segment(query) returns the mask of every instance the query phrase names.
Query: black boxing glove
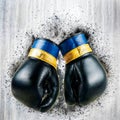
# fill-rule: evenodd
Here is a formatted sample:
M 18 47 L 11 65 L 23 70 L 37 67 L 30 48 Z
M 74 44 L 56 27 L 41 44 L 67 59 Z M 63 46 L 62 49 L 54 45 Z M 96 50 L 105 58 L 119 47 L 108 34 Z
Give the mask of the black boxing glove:
M 46 39 L 35 39 L 35 40 L 29 53 L 28 56 L 27 60 L 22 64 L 16 72 L 12 80 L 11 89 L 12 87 L 12 92 L 15 97 L 16 98 L 23 103 L 28 106 L 41 111 L 42 112 L 44 112 L 50 109 L 56 100 L 58 93 L 59 89 L 59 85 L 58 78 L 56 71 L 57 67 L 57 59 L 59 50 L 58 46 L 54 43 Z
M 102 94 L 106 87 L 106 72 L 99 60 L 96 57 L 92 52 L 92 50 L 89 45 L 84 34 L 80 33 L 75 35 L 70 38 L 67 39 L 60 44 L 59 47 L 60 48 L 66 62 L 66 67 L 64 84 L 65 98 L 66 102 L 70 105 L 76 104 L 83 105 L 84 105 L 90 102 Z

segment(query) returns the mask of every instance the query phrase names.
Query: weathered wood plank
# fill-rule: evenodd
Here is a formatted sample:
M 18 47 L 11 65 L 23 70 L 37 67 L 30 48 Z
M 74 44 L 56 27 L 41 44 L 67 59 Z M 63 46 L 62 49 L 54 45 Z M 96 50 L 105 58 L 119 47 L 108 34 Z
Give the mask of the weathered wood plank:
M 0 0 L 0 63 L 0 116 L 0 120 L 43 120 L 47 119 L 52 120 L 56 119 L 61 120 L 109 120 L 119 120 L 120 118 L 120 73 L 120 62 L 120 46 L 119 48 L 120 40 L 120 1 L 118 0 L 8 0 Z M 10 86 L 12 76 L 14 72 L 17 67 L 23 60 L 31 43 L 31 35 L 35 35 L 47 37 L 58 43 L 62 40 L 62 34 L 64 30 L 67 34 L 78 27 L 83 26 L 90 27 L 90 32 L 94 31 L 95 34 L 91 33 L 94 39 L 95 40 L 90 40 L 91 45 L 100 59 L 106 64 L 108 71 L 108 87 L 104 95 L 100 98 L 89 105 L 82 107 L 68 108 L 64 102 L 63 95 L 63 89 L 61 88 L 60 92 L 60 96 L 53 110 L 47 113 L 42 114 L 26 107 L 13 98 Z M 60 62 L 62 61 L 61 65 L 59 65 L 59 74 L 63 80 L 64 67 L 64 63 L 60 56 Z M 58 32 L 58 36 L 54 36 L 56 31 Z M 58 19 L 55 18 L 57 15 Z M 57 26 L 57 28 L 54 27 Z

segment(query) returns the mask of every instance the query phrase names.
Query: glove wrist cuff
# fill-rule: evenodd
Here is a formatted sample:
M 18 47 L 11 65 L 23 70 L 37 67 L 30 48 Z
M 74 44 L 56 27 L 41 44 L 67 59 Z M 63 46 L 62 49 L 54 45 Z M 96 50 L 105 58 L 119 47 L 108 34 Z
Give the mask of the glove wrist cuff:
M 33 44 L 30 51 L 28 55 L 29 57 L 33 57 L 41 60 L 48 63 L 54 67 L 56 70 L 57 66 L 57 59 L 59 51 L 59 49 L 57 45 L 51 41 L 46 39 L 36 39 L 33 43 Z
M 67 39 L 60 44 L 60 48 L 66 62 L 67 63 L 68 63 L 76 59 L 85 54 L 89 52 L 92 52 L 92 49 L 90 47 L 84 34 L 78 34 L 72 37 Z

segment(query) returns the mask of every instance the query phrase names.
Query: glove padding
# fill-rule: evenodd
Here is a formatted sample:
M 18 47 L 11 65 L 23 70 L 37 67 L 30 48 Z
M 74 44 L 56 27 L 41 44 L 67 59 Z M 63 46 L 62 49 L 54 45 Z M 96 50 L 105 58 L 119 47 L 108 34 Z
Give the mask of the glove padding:
M 53 67 L 46 63 L 37 59 L 33 58 L 28 58 L 22 66 L 18 69 L 13 78 L 12 83 L 12 91 L 14 96 L 20 101 L 26 105 L 33 108 L 42 111 L 40 112 L 44 112 L 50 109 L 54 103 L 57 97 L 59 89 L 59 84 L 57 75 L 56 71 Z
M 65 79 L 64 83 L 65 91 L 65 99 L 67 103 L 71 105 L 75 104 L 79 104 L 82 105 L 86 104 L 90 102 L 102 94 L 106 87 L 106 74 L 104 69 L 99 61 L 92 53 L 89 53 L 77 59 L 66 65 Z

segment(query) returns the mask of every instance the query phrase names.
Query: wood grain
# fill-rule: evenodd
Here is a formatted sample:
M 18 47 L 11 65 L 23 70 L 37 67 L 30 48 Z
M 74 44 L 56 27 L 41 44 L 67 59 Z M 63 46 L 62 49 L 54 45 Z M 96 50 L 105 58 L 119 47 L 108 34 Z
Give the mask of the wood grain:
M 0 88 L 0 120 L 43 120 L 47 119 L 52 120 L 58 119 L 59 120 L 114 120 L 119 120 L 120 118 L 120 68 L 120 12 L 120 0 L 0 0 Z M 85 13 L 88 17 L 84 21 L 91 21 L 92 24 L 98 23 L 101 27 L 103 32 L 102 37 L 104 38 L 105 34 L 107 35 L 111 43 L 113 48 L 112 52 L 113 56 L 113 69 L 112 74 L 115 81 L 113 83 L 111 77 L 111 81 L 110 85 L 113 87 L 108 88 L 109 95 L 103 96 L 102 101 L 103 99 L 102 107 L 94 106 L 93 102 L 90 108 L 89 106 L 89 111 L 87 111 L 87 108 L 81 110 L 77 108 L 78 112 L 71 111 L 66 114 L 61 114 L 64 112 L 59 111 L 59 107 L 57 113 L 53 111 L 48 113 L 42 114 L 26 107 L 13 98 L 10 87 L 11 78 L 10 73 L 11 60 L 13 59 L 13 53 L 15 53 L 17 42 L 21 40 L 16 38 L 16 34 L 22 30 L 22 31 L 26 32 L 28 28 L 36 30 L 37 23 L 41 23 L 54 13 L 57 15 L 60 11 L 68 11 L 73 8 L 74 8 L 73 14 L 79 15 L 79 11 L 82 7 L 86 11 Z M 114 92 L 114 94 L 111 94 L 110 90 Z M 27 40 L 25 44 L 27 45 Z M 28 46 L 31 44 L 29 42 Z M 18 49 L 23 49 L 22 47 Z M 114 91 L 112 90 L 114 87 Z M 22 33 L 19 34 L 22 35 Z

